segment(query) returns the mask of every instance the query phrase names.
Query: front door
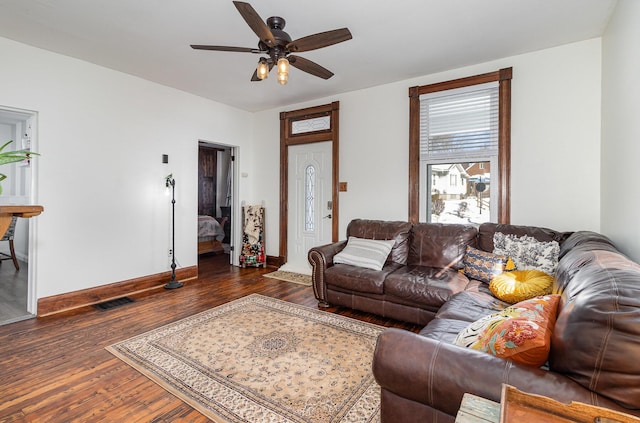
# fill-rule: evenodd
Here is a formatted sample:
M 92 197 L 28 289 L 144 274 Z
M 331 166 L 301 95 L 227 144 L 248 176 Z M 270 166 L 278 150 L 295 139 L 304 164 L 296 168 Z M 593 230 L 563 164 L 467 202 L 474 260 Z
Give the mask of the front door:
M 332 197 L 332 141 L 327 141 L 298 145 L 289 147 L 288 192 L 288 236 L 287 240 L 288 248 L 287 263 L 280 269 L 305 274 L 311 274 L 311 267 L 307 259 L 307 254 L 310 248 L 332 242 L 332 217 L 333 205 L 331 201 Z

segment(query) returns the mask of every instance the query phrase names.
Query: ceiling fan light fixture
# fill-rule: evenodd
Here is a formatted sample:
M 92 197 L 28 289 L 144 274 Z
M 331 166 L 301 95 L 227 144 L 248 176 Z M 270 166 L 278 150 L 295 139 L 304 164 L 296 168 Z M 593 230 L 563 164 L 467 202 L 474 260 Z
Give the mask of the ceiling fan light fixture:
M 289 62 L 287 58 L 286 57 L 282 57 L 278 59 L 277 64 L 278 81 L 281 85 L 285 85 L 288 81 L 289 67 Z
M 269 73 L 269 66 L 266 59 L 264 58 L 260 58 L 257 68 L 257 77 L 261 80 L 263 80 L 267 78 Z

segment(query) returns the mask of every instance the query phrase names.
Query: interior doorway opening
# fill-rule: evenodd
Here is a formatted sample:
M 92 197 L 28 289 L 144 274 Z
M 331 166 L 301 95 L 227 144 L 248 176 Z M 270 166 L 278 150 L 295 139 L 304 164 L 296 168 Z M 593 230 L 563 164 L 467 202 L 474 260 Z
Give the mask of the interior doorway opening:
M 236 147 L 218 143 L 200 140 L 198 146 L 198 252 L 199 260 L 214 255 L 228 255 L 230 264 L 238 265 L 237 255 L 234 251 L 235 237 L 238 219 L 235 215 L 237 210 L 237 192 L 235 184 L 236 177 L 235 173 Z
M 11 259 L 0 261 L 0 325 L 35 317 L 37 312 L 37 300 L 35 289 L 34 271 L 36 236 L 34 219 L 17 218 L 13 239 L 14 252 L 19 266 L 15 266 Z M 29 150 L 37 151 L 37 112 L 9 107 L 0 106 L 0 146 L 12 140 L 2 151 Z M 37 160 L 26 160 L 3 165 L 0 170 L 7 177 L 2 182 L 2 195 L 0 195 L 0 205 L 35 205 L 36 190 L 35 179 Z M 9 241 L 1 241 L 0 252 L 11 256 Z M 0 236 L 2 240 L 4 232 Z

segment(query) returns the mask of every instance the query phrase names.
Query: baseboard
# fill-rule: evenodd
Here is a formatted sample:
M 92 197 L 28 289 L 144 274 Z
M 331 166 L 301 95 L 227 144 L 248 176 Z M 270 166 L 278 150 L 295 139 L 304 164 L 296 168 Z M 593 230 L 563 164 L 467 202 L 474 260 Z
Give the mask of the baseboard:
M 171 271 L 161 273 L 86 289 L 42 298 L 38 299 L 37 312 L 38 317 L 42 317 L 91 305 L 117 298 L 163 287 L 171 279 Z M 176 279 L 182 282 L 197 278 L 198 274 L 198 266 L 191 266 L 191 267 L 176 269 Z

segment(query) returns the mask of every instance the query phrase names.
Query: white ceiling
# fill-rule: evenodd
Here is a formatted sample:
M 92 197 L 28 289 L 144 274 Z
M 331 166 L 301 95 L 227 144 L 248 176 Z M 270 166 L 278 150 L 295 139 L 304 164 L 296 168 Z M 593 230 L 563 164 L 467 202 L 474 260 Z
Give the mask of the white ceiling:
M 360 0 L 248 0 L 262 17 L 281 16 L 288 22 L 285 29 L 293 39 L 320 32 L 348 26 L 353 36 L 352 40 L 299 55 L 316 62 L 335 73 L 331 79 L 324 80 L 291 68 L 288 85 L 279 86 L 274 73 L 265 81 L 251 83 L 250 78 L 260 57 L 255 54 L 191 50 L 189 44 L 209 44 L 256 48 L 258 39 L 247 25 L 230 0 L 0 0 L 0 36 L 80 59 L 134 75 L 248 111 L 264 110 L 342 93 L 601 36 L 615 5 L 615 0 L 406 0 L 384 1 Z

